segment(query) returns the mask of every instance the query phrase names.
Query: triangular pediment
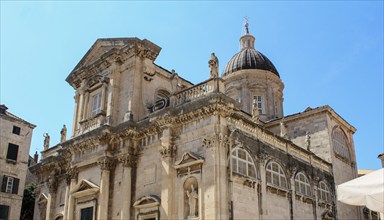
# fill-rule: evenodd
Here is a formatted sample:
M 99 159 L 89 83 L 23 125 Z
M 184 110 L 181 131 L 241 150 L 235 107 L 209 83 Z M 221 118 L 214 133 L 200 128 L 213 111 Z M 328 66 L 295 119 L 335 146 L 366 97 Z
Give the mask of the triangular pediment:
M 37 199 L 37 200 L 39 204 L 44 203 L 46 203 L 48 201 L 48 197 L 43 193 L 41 193 Z
M 87 66 L 93 63 L 99 59 L 105 54 L 109 53 L 110 52 L 114 49 L 119 49 L 130 44 L 131 44 L 136 41 L 141 41 L 137 38 L 100 38 L 102 39 L 97 39 L 96 41 L 76 66 L 72 72 L 84 66 Z
M 87 180 L 83 179 L 73 188 L 73 189 L 71 193 L 75 193 L 83 191 L 92 190 L 96 190 L 98 191 L 100 187 L 95 184 Z
M 152 57 L 152 61 L 156 58 L 162 48 L 145 39 L 141 40 L 138 38 L 135 37 L 131 38 L 106 38 L 98 39 L 87 52 L 77 65 L 75 67 L 69 75 L 66 80 L 69 83 L 73 86 L 77 85 L 77 87 L 89 70 L 96 66 L 100 65 L 106 61 L 109 57 L 114 55 L 121 56 L 128 53 L 129 50 L 135 47 L 135 50 L 148 49 L 153 52 Z
M 181 157 L 181 159 L 175 162 L 175 166 L 181 166 L 187 164 L 189 165 L 198 163 L 202 163 L 204 162 L 204 158 L 192 152 L 185 152 Z

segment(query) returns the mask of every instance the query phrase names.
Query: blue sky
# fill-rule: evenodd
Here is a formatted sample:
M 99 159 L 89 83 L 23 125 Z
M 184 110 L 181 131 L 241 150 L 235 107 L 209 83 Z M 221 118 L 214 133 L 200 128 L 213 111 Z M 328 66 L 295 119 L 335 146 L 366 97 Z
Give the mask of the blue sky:
M 279 72 L 285 85 L 284 96 L 284 111 L 286 115 L 303 111 L 307 106 L 316 107 L 328 104 L 340 115 L 357 129 L 354 138 L 358 169 L 379 169 L 381 164 L 376 155 L 384 152 L 383 133 L 383 75 L 384 71 L 383 56 L 383 1 L 288 1 L 243 1 L 214 1 L 210 2 L 160 1 L 143 2 L 121 1 L 110 2 L 98 1 L 59 1 L 1 1 L 1 91 L 0 102 L 7 105 L 11 112 L 36 125 L 32 139 L 31 154 L 43 148 L 43 133 L 48 132 L 51 136 L 51 146 L 59 141 L 61 129 L 64 123 L 71 129 L 74 104 L 74 90 L 64 80 L 97 38 L 130 37 L 146 38 L 163 48 L 155 63 L 169 70 L 175 69 L 178 74 L 194 83 L 202 81 L 209 77 L 208 61 L 213 51 L 219 59 L 221 72 L 229 60 L 239 49 L 239 39 L 242 33 L 242 26 L 245 16 L 249 17 L 250 32 L 256 37 L 255 47 L 272 61 Z

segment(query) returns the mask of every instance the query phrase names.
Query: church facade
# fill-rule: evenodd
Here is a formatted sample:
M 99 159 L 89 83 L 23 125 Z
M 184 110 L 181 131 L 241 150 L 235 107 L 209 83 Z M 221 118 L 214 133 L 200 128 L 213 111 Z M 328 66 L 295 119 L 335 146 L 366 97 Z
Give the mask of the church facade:
M 283 83 L 278 72 L 270 60 L 254 48 L 255 38 L 250 34 L 246 25 L 246 31 L 240 39 L 241 49 L 228 63 L 222 75 L 218 75 L 218 60 L 213 52 L 208 63 L 210 70 L 207 80 L 194 85 L 174 72 L 166 70 L 154 63 L 162 48 L 145 39 L 126 38 L 98 39 L 66 79 L 76 92 L 72 132 L 69 140 L 62 136 L 61 143 L 47 148 L 42 152 L 42 161 L 32 168 L 39 180 L 34 219 L 356 219 L 360 219 L 361 212 L 359 208 L 338 203 L 335 193 L 335 185 L 357 177 L 353 140 L 355 129 L 329 106 L 310 108 L 296 114 L 283 116 Z

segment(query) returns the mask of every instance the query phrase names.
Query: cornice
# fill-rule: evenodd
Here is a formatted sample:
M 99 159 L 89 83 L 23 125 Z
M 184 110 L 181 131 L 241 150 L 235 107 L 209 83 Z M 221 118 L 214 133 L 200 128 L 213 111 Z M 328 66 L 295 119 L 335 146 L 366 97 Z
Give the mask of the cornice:
M 112 63 L 117 63 L 122 64 L 131 57 L 135 56 L 141 59 L 148 59 L 154 61 L 157 57 L 160 52 L 161 48 L 146 39 L 140 40 L 137 38 L 132 38 L 131 41 L 126 43 L 126 45 L 118 45 L 104 53 L 98 58 L 92 62 L 87 64 L 85 63 L 87 62 L 86 57 L 90 55 L 92 50 L 96 50 L 102 47 L 99 42 L 99 40 L 95 43 L 75 68 L 69 75 L 66 79 L 67 82 L 76 89 L 80 87 L 81 81 L 87 79 L 91 76 L 97 74 L 110 67 Z M 109 41 L 120 40 L 118 39 L 101 39 L 100 41 L 111 40 Z
M 306 162 L 314 165 L 317 167 L 330 173 L 332 173 L 332 165 L 326 161 L 315 155 L 314 153 L 307 151 L 296 145 L 290 141 L 275 135 L 271 132 L 267 130 L 262 128 L 258 125 L 254 123 L 245 121 L 246 120 L 240 119 L 232 116 L 227 118 L 228 123 L 233 125 L 239 130 L 247 134 L 251 137 L 255 137 L 261 141 L 279 149 L 297 158 Z
M 356 131 L 356 128 L 351 125 L 346 121 L 329 106 L 325 105 L 326 106 L 323 106 L 301 112 L 295 114 L 284 116 L 284 121 L 287 123 L 304 119 L 305 118 L 311 117 L 316 115 L 327 114 L 332 118 L 336 120 L 345 127 L 353 133 L 357 132 Z M 265 124 L 267 128 L 271 127 L 278 126 L 281 120 L 281 118 L 270 121 Z

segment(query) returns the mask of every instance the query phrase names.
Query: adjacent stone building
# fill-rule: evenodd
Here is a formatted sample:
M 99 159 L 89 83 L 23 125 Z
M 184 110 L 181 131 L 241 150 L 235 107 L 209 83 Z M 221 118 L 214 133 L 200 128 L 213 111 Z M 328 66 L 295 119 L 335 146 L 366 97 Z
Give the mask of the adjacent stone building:
M 42 159 L 32 170 L 40 177 L 34 219 L 334 219 L 359 219 L 362 214 L 359 208 L 336 203 L 335 185 L 357 177 L 353 136 L 356 129 L 329 107 L 308 108 L 304 111 L 293 115 L 283 116 L 283 93 L 284 85 L 277 70 L 269 59 L 254 48 L 255 38 L 249 34 L 246 23 L 244 34 L 240 39 L 241 49 L 227 64 L 220 78 L 218 72 L 218 59 L 213 52 L 208 63 L 207 80 L 194 85 L 174 72 L 167 70 L 153 63 L 162 48 L 145 39 L 126 38 L 98 39 L 66 79 L 76 92 L 72 134 L 69 140 L 63 139 L 60 143 L 42 152 Z
M 8 111 L 6 105 L 0 105 L 0 164 L 0 178 L 1 182 L 0 201 L 0 219 L 19 219 L 21 208 L 23 195 L 28 167 L 29 153 L 34 125 L 18 117 Z

